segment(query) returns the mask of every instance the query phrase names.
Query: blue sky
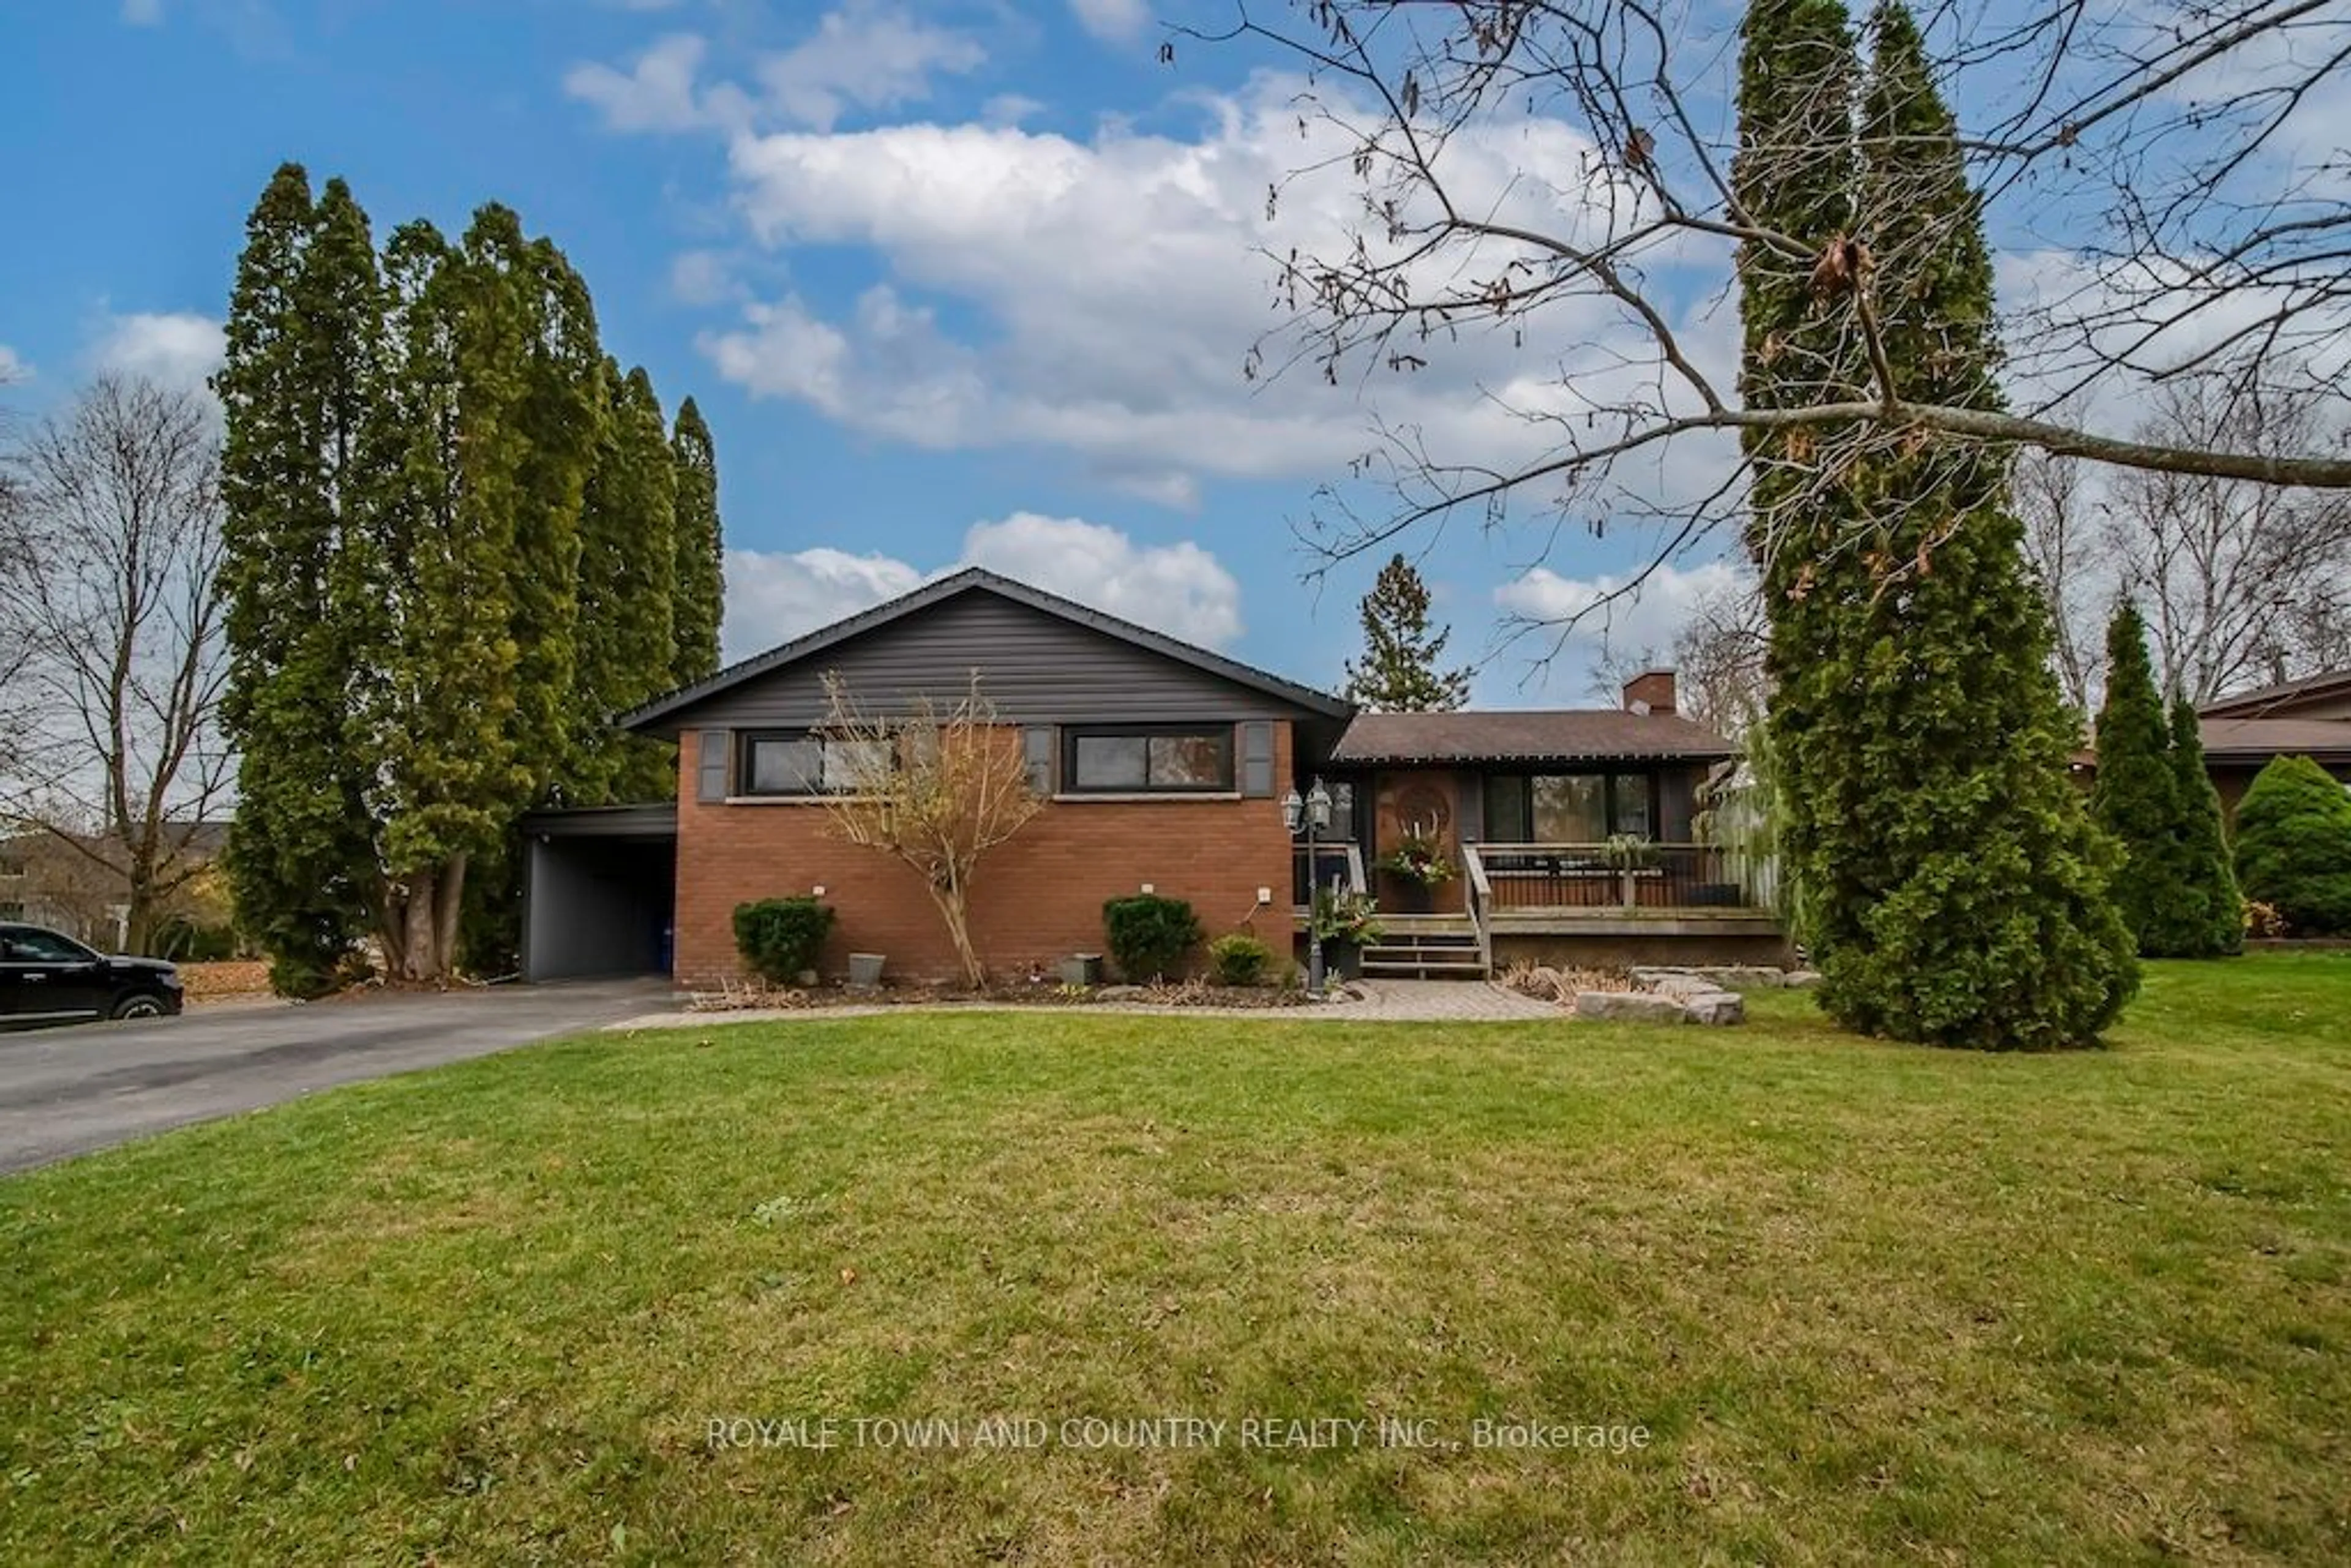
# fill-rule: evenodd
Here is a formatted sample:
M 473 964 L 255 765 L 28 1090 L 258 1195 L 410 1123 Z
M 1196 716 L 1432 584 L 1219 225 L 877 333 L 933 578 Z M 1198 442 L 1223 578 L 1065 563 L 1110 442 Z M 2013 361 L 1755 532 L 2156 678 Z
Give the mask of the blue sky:
M 246 211 L 279 161 L 348 178 L 381 233 L 413 214 L 458 229 L 479 201 L 503 200 L 562 245 L 594 287 L 607 348 L 649 369 L 667 405 L 695 394 L 717 434 L 730 546 L 729 653 L 738 655 L 974 559 L 1310 682 L 1335 685 L 1357 639 L 1353 607 L 1376 562 L 1343 567 L 1318 591 L 1293 528 L 1370 437 L 1359 392 L 1301 375 L 1254 390 L 1239 373 L 1251 340 L 1270 323 L 1271 266 L 1251 252 L 1337 214 L 1345 189 L 1303 190 L 1269 224 L 1265 187 L 1299 159 L 1290 85 L 1245 53 L 1186 48 L 1172 69 L 1155 60 L 1163 28 L 1145 0 L 0 0 L 13 241 L 0 249 L 0 401 L 36 413 L 102 368 L 195 382 L 213 361 Z M 1461 656 L 1485 653 L 1507 609 L 1557 607 L 1641 558 L 1645 534 L 1484 537 L 1458 526 L 1426 563 Z M 1382 393 L 1381 408 L 1479 452 L 1509 446 L 1515 423 L 1480 402 L 1476 371 Z M 1478 683 L 1481 701 L 1531 706 L 1588 702 L 1588 647 L 1529 680 L 1524 653 L 1499 654 Z M 1681 561 L 1619 638 L 1665 644 L 1688 593 L 1725 574 L 1703 551 Z

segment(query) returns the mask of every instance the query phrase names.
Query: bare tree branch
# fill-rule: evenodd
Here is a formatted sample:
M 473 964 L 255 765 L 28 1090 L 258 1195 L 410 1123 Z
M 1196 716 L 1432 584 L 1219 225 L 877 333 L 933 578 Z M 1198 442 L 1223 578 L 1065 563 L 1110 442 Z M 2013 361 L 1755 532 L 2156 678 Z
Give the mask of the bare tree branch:
M 1953 235 L 1896 183 L 1860 191 L 1844 233 L 1783 234 L 1743 209 L 1727 174 L 1738 139 L 1725 10 L 1667 0 L 1237 0 L 1229 25 L 1173 34 L 1250 52 L 1300 72 L 1301 161 L 1270 204 L 1339 174 L 1353 182 L 1353 216 L 1336 235 L 1270 255 L 1281 323 L 1250 356 L 1251 375 L 1311 368 L 1333 385 L 1420 374 L 1446 358 L 1472 370 L 1489 402 L 1516 414 L 1527 441 L 1503 453 L 1432 452 L 1420 431 L 1389 428 L 1353 477 L 1384 484 L 1394 504 L 1367 511 L 1332 486 L 1313 529 L 1326 562 L 1396 548 L 1398 534 L 1467 514 L 1490 528 L 1520 513 L 1594 529 L 1628 516 L 1669 513 L 1705 530 L 1737 515 L 1744 486 L 1708 481 L 1675 498 L 1671 476 L 1738 460 L 1720 451 L 1682 457 L 1693 440 L 1763 430 L 1811 432 L 1823 486 L 1870 449 L 1917 442 L 1921 433 L 2145 473 L 2331 491 L 2351 490 L 2351 458 L 2339 444 L 2250 443 L 2242 427 L 2127 428 L 2148 386 L 2199 374 L 2215 377 L 2230 401 L 2345 398 L 2351 381 L 2351 162 L 2338 127 L 2351 49 L 2351 0 L 2200 0 L 2152 11 L 2123 0 L 2043 0 L 2023 13 L 1948 0 L 1925 16 L 1990 227 L 2019 278 L 2007 315 L 2009 408 L 1956 407 L 1914 395 L 1877 342 L 1878 288 L 1933 262 Z M 1813 403 L 1763 411 L 1742 406 L 1725 321 L 1739 257 L 1823 278 L 1816 308 L 1865 372 L 1858 386 L 1829 378 Z M 1792 160 L 1837 149 L 1750 148 L 1749 154 Z

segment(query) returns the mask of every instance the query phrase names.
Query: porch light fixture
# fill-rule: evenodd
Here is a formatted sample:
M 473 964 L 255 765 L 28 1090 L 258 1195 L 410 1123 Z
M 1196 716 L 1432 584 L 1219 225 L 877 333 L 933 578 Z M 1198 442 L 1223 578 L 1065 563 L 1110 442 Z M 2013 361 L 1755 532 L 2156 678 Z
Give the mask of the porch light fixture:
M 1287 831 L 1293 836 L 1304 826 L 1308 858 L 1309 935 L 1308 991 L 1318 998 L 1323 994 L 1325 977 L 1322 944 L 1312 900 L 1319 893 L 1318 836 L 1331 825 L 1332 796 L 1318 775 L 1302 799 L 1294 786 L 1281 798 L 1280 808 Z

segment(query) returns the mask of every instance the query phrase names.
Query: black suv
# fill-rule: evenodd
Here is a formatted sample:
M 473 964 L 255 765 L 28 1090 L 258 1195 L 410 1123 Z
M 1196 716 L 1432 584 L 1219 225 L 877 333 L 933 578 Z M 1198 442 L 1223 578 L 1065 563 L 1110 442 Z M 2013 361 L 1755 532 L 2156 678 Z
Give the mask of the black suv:
M 173 965 L 156 959 L 100 955 L 57 933 L 38 926 L 0 923 L 0 1029 L 21 1029 L 107 1019 L 135 1019 L 178 1015 L 183 1006 L 182 982 Z

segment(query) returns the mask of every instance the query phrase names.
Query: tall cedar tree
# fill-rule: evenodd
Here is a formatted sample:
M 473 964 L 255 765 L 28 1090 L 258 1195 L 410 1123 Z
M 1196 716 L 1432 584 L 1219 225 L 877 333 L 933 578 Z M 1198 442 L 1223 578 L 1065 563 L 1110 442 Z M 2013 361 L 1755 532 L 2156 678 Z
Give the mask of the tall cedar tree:
M 2351 796 L 2322 766 L 2307 756 L 2278 756 L 2263 768 L 2239 802 L 2236 818 L 2235 866 L 2245 897 L 2272 906 L 2284 921 L 2289 934 L 2299 936 L 2351 936 Z
M 693 398 L 687 397 L 678 410 L 672 444 L 676 476 L 674 507 L 676 559 L 673 603 L 674 645 L 672 677 L 679 685 L 696 680 L 718 669 L 724 593 L 724 534 L 718 507 L 716 467 L 712 436 Z
M 2235 876 L 2220 801 L 2206 764 L 2196 707 L 2183 696 L 2173 703 L 2170 757 L 2176 774 L 2176 794 L 2181 815 L 2174 849 L 2184 865 L 2178 878 L 2198 923 L 2190 931 L 2192 946 L 2183 945 L 2182 956 L 2220 956 L 2241 952 L 2244 935 L 2243 899 Z
M 611 718 L 670 689 L 674 650 L 673 589 L 677 562 L 674 519 L 676 478 L 666 424 L 649 374 L 640 367 L 624 376 L 608 357 L 602 370 L 611 412 L 586 490 L 580 533 L 576 763 L 563 796 L 569 804 L 596 806 L 669 798 L 677 785 L 674 747 L 617 730 Z
M 386 250 L 392 369 L 379 410 L 378 434 L 397 476 L 381 505 L 376 538 L 392 632 L 368 719 L 377 772 L 371 800 L 385 886 L 377 931 L 392 974 L 412 980 L 440 980 L 453 969 L 468 874 L 476 860 L 496 855 L 514 818 L 530 800 L 537 768 L 520 706 L 522 650 L 516 633 L 517 585 L 535 567 L 517 559 L 518 518 L 526 507 L 527 441 L 519 407 L 528 394 L 533 312 L 511 274 L 476 248 L 457 248 L 421 220 L 396 230 Z
M 488 204 L 477 210 L 461 246 L 466 265 L 517 312 L 525 333 L 520 388 L 508 414 L 520 436 L 511 560 L 516 564 L 506 596 L 517 653 L 515 735 L 528 787 L 524 804 L 565 805 L 580 759 L 577 752 L 581 702 L 577 670 L 580 526 L 585 490 L 610 416 L 596 321 L 588 287 L 551 240 L 526 236 L 517 214 L 501 204 Z M 521 844 L 511 821 L 496 841 L 471 857 L 465 869 L 462 949 L 447 951 L 476 972 L 511 969 L 519 946 Z
M 232 679 L 225 716 L 241 750 L 240 806 L 230 857 L 242 920 L 269 950 L 281 990 L 316 992 L 371 927 L 396 976 L 440 980 L 456 963 L 461 917 L 469 949 L 511 956 L 517 904 L 517 821 L 534 803 L 667 792 L 674 770 L 658 747 L 607 747 L 590 722 L 667 686 L 677 666 L 671 605 L 681 554 L 665 506 L 677 465 L 649 380 L 611 374 L 585 285 L 551 242 L 528 237 L 507 208 L 485 205 L 458 246 L 421 222 L 397 231 L 379 265 L 364 217 L 339 181 L 314 204 L 302 170 L 287 165 L 254 211 L 232 308 L 223 372 Z M 581 648 L 582 515 L 592 474 L 607 481 L 592 578 L 600 621 Z M 710 657 L 716 661 L 716 511 L 708 505 Z M 707 438 L 680 432 L 697 451 L 703 496 L 716 495 Z
M 351 696 L 377 630 L 349 548 L 374 487 L 363 425 L 378 395 L 381 287 L 367 217 L 339 180 L 314 204 L 305 170 L 290 163 L 277 170 L 250 216 L 228 316 L 225 363 L 213 382 L 225 413 L 222 471 L 226 553 L 222 570 L 231 672 L 223 710 L 226 731 L 240 753 L 237 805 L 225 862 L 241 925 L 272 956 L 272 983 L 287 995 L 323 992 L 365 928 L 376 894 L 363 790 L 369 769 L 352 723 Z
M 1993 1050 L 2086 1043 L 2113 1019 L 2137 984 L 2131 936 L 2107 895 L 2115 849 L 2091 823 L 2065 773 L 2073 739 L 2046 657 L 2053 633 L 2022 559 L 2022 528 L 2007 507 L 2005 455 L 1960 442 L 1919 436 L 1848 459 L 1831 476 L 1806 471 L 1818 451 L 1784 439 L 1768 452 L 1757 504 L 1781 691 L 1771 742 L 1786 788 L 1789 866 L 1801 883 L 1803 929 L 1823 977 L 1821 1004 L 1848 1028 L 1895 1038 Z M 1876 288 L 1886 356 L 1905 396 L 1963 406 L 2000 408 L 1990 259 L 1949 113 L 1934 89 L 1915 23 L 1902 6 L 1877 11 L 1854 186 L 1859 243 L 1881 259 L 1874 281 L 1862 266 L 1854 286 Z M 1843 25 L 1806 5 L 1778 10 L 1795 36 L 1777 38 L 1750 14 L 1741 99 L 1744 172 L 1781 159 L 1816 116 L 1832 67 L 1806 75 Z M 1777 267 L 1742 295 L 1750 347 L 1744 374 L 1776 403 L 1791 379 L 1853 375 L 1848 350 L 1813 342 L 1819 323 Z M 1811 226 L 1835 214 L 1808 182 L 1787 178 L 1801 205 L 1782 216 L 1761 189 L 1745 194 L 1767 223 L 1841 251 L 1848 231 Z
M 1347 696 L 1372 711 L 1403 712 L 1456 710 L 1467 700 L 1470 674 L 1466 669 L 1440 672 L 1437 665 L 1451 632 L 1449 628 L 1429 631 L 1430 594 L 1418 570 L 1399 553 L 1382 568 L 1371 591 L 1361 601 L 1360 614 L 1366 642 L 1363 659 L 1347 663 Z
M 1855 392 L 1863 377 L 1859 352 L 1813 308 L 1808 287 L 1813 258 L 1851 226 L 1855 161 L 1851 134 L 1855 68 L 1853 38 L 1842 0 L 1754 0 L 1744 19 L 1739 108 L 1740 144 L 1731 166 L 1735 198 L 1759 222 L 1769 222 L 1790 239 L 1788 248 L 1742 245 L 1737 257 L 1744 340 L 1739 387 L 1746 407 L 1797 406 Z M 1833 671 L 1852 662 L 1841 644 L 1854 634 L 1847 611 L 1856 591 L 1837 573 L 1846 558 L 1836 547 L 1849 525 L 1850 497 L 1816 480 L 1815 437 L 1757 429 L 1741 436 L 1751 476 L 1748 547 L 1757 567 L 1769 620 L 1765 673 L 1772 695 L 1765 723 L 1750 734 L 1760 770 L 1774 779 L 1782 904 L 1798 931 L 1810 934 L 1813 923 L 1802 872 L 1824 857 L 1836 821 L 1792 788 L 1816 788 L 1831 739 L 1814 734 L 1842 695 Z
M 2146 956 L 2170 956 L 2202 949 L 2193 934 L 2202 926 L 2202 910 L 2189 911 L 2191 894 L 2181 879 L 2185 865 L 2178 842 L 2184 818 L 2179 775 L 2169 753 L 2171 733 L 2166 711 L 2156 686 L 2144 622 L 2135 605 L 2126 601 L 2112 617 L 2107 632 L 2107 672 L 2105 698 L 2095 722 L 2096 776 L 2090 800 L 2093 818 L 2120 846 L 2123 860 L 2114 885 L 2115 903 Z

